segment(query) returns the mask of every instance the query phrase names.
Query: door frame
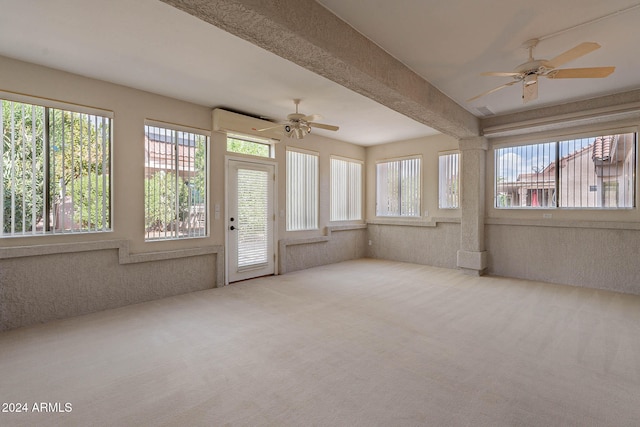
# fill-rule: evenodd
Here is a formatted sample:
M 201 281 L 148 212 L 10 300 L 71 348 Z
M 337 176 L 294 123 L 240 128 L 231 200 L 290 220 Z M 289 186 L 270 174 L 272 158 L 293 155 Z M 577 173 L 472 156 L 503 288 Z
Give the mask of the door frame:
M 274 167 L 273 208 L 275 219 L 273 222 L 273 249 L 275 257 L 274 260 L 274 275 L 279 275 L 278 233 L 279 213 L 278 206 L 278 163 L 274 160 L 269 158 L 247 157 L 239 155 L 225 155 L 225 173 L 224 210 L 224 216 L 223 220 L 225 229 L 224 238 L 224 256 L 225 260 L 224 265 L 224 269 L 225 285 L 229 285 L 229 234 L 230 230 L 228 225 L 229 221 L 229 183 L 230 161 L 235 162 L 270 166 Z

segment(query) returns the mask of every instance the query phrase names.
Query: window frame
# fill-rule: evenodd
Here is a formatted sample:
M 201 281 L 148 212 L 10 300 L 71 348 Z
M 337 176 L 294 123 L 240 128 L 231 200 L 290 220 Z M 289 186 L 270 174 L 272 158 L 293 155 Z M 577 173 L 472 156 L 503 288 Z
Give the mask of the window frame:
M 330 222 L 362 221 L 364 217 L 363 213 L 364 209 L 364 161 L 335 155 L 330 155 L 330 162 Z M 349 200 L 354 189 L 351 185 L 351 181 L 350 176 L 347 176 L 348 182 L 346 183 L 347 191 L 347 206 L 345 210 L 348 212 L 349 218 L 343 219 L 336 219 L 333 217 L 334 211 L 334 177 L 333 160 L 345 162 L 351 164 L 359 165 L 359 187 L 357 191 L 359 194 L 359 199 L 357 200 L 358 212 L 358 216 L 353 218 L 350 209 L 351 204 Z M 352 204 L 356 204 L 355 200 Z
M 375 167 L 375 180 L 376 184 L 375 192 L 376 196 L 375 203 L 375 211 L 376 217 L 385 218 L 416 219 L 422 218 L 423 194 L 424 189 L 423 180 L 424 175 L 423 158 L 422 154 L 415 154 L 406 156 L 383 159 L 376 160 Z M 380 164 L 406 161 L 407 160 L 419 160 L 419 176 L 417 180 L 419 186 L 418 193 L 419 195 L 418 200 L 417 215 L 402 215 L 402 194 L 399 195 L 398 205 L 400 211 L 398 215 L 381 215 L 378 206 L 379 206 L 379 202 L 378 198 L 380 193 L 379 185 L 378 168 Z
M 225 151 L 229 154 L 237 155 L 254 157 L 264 159 L 273 159 L 275 156 L 275 149 L 274 145 L 273 140 L 259 138 L 259 137 L 242 134 L 238 133 L 228 132 L 226 134 L 226 140 Z M 229 151 L 229 139 L 232 139 L 252 143 L 268 146 L 269 154 L 265 156 L 251 154 L 235 151 Z
M 148 142 L 147 137 L 147 127 L 152 127 L 173 132 L 180 132 L 205 137 L 204 172 L 204 200 L 203 204 L 204 212 L 204 232 L 197 235 L 180 235 L 176 232 L 169 235 L 165 232 L 165 235 L 154 238 L 149 238 L 146 222 L 146 217 L 148 208 L 147 203 L 147 191 L 145 182 L 143 192 L 143 208 L 145 217 L 144 232 L 144 239 L 145 243 L 204 238 L 210 237 L 210 174 L 211 138 L 211 132 L 207 130 L 150 119 L 145 119 L 144 124 L 144 133 L 145 155 L 144 165 L 145 173 L 145 181 L 147 180 L 146 172 L 148 159 L 146 151 Z M 179 160 L 176 160 L 175 167 L 171 172 L 178 172 L 180 168 L 179 164 Z M 194 164 L 195 162 L 195 148 L 194 150 Z M 179 213 L 176 209 L 176 217 Z M 176 204 L 180 202 L 177 199 Z M 176 142 L 176 146 L 180 143 Z
M 108 120 L 108 139 L 102 139 L 103 150 L 108 145 L 108 161 L 102 163 L 108 172 L 108 179 L 102 179 L 100 183 L 107 186 L 108 197 L 103 197 L 103 208 L 101 212 L 102 218 L 107 223 L 100 228 L 57 230 L 48 222 L 44 224 L 43 231 L 33 230 L 20 233 L 4 233 L 4 215 L 0 212 L 0 239 L 8 239 L 36 237 L 45 238 L 49 236 L 88 234 L 101 234 L 113 232 L 114 190 L 113 166 L 114 162 L 114 112 L 94 107 L 10 92 L 0 90 L 0 101 L 24 104 L 35 107 L 43 108 L 43 140 L 45 153 L 51 150 L 53 128 L 50 122 L 50 118 L 47 113 L 51 110 L 69 113 L 75 118 L 76 115 L 87 116 Z M 42 195 L 45 205 L 43 215 L 51 215 L 51 201 L 46 199 L 51 197 L 50 190 L 45 190 Z M 5 187 L 0 180 L 0 193 L 4 199 Z M 49 163 L 47 159 L 43 174 L 48 174 Z M 50 177 L 44 177 L 45 182 L 50 186 Z M 0 146 L 0 152 L 4 150 Z
M 286 232 L 307 231 L 319 230 L 320 188 L 320 154 L 317 152 L 296 147 L 288 146 L 285 149 L 285 169 L 286 183 L 285 187 L 286 201 L 286 213 L 285 228 Z M 290 164 L 289 153 L 292 152 L 315 157 L 316 162 L 315 167 L 316 169 L 314 190 L 315 194 L 315 199 L 313 203 L 315 209 L 314 216 L 314 223 L 312 226 L 308 225 L 311 221 L 307 221 L 305 227 L 301 228 L 291 227 L 294 225 L 292 217 L 293 211 L 291 204 L 290 196 L 292 189 L 290 189 Z
M 555 135 L 543 138 L 518 138 L 517 142 L 506 142 L 493 145 L 492 150 L 493 155 L 491 161 L 493 166 L 492 181 L 493 190 L 491 208 L 497 211 L 537 211 L 541 210 L 568 211 L 617 212 L 635 210 L 637 206 L 637 193 L 638 189 L 637 174 L 639 156 L 638 149 L 639 129 L 635 126 L 627 126 L 625 127 L 603 128 L 595 128 L 589 131 Z M 560 143 L 583 139 L 596 138 L 601 136 L 616 135 L 624 135 L 633 133 L 634 137 L 632 148 L 634 154 L 633 163 L 632 183 L 631 187 L 633 192 L 631 206 L 616 207 L 608 206 L 561 206 L 562 181 L 558 167 L 554 182 L 556 191 L 554 197 L 555 201 L 553 205 L 545 206 L 498 206 L 498 184 L 497 179 L 498 171 L 497 152 L 502 149 L 549 144 L 555 144 L 555 163 L 564 158 L 560 153 Z

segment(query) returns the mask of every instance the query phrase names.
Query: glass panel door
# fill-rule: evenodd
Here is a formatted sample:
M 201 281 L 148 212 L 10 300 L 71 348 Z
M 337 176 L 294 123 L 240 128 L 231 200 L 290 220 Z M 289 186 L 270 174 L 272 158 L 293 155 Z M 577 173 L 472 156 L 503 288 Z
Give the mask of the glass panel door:
M 230 160 L 228 171 L 228 203 L 227 236 L 229 254 L 228 259 L 228 268 L 229 282 L 232 282 L 275 273 L 274 246 L 273 233 L 275 217 L 273 204 L 274 186 L 274 165 Z

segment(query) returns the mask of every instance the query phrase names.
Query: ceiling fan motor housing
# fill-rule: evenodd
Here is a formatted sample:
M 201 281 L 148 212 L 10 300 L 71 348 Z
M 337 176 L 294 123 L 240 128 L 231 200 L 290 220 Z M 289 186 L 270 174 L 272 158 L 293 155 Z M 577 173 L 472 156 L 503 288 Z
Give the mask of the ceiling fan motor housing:
M 532 74 L 543 75 L 547 71 L 553 68 L 547 60 L 532 60 L 534 61 L 529 61 L 518 66 L 514 71 L 523 75 L 523 76 Z

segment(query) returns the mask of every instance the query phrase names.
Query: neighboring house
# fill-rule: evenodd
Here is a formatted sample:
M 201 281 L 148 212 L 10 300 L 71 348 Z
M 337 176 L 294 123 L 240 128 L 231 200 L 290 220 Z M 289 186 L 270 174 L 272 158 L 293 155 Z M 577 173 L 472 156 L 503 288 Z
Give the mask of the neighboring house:
M 145 177 L 151 177 L 158 171 L 173 172 L 176 170 L 175 144 L 173 142 L 173 135 L 160 132 L 148 132 L 145 136 Z M 195 142 L 189 139 L 180 138 L 177 145 L 178 157 L 177 155 L 178 167 L 178 174 L 185 182 L 195 176 L 195 155 L 196 151 Z
M 589 144 L 566 155 L 561 155 L 570 148 L 568 144 L 559 143 L 560 157 L 560 169 L 556 170 L 556 161 L 552 162 L 542 170 L 537 172 L 518 174 L 514 182 L 500 179 L 496 183 L 497 207 L 555 207 L 557 194 L 556 189 L 556 182 L 560 183 L 560 207 L 618 207 L 633 206 L 633 179 L 629 179 L 629 175 L 633 173 L 634 153 L 634 133 L 597 137 Z

